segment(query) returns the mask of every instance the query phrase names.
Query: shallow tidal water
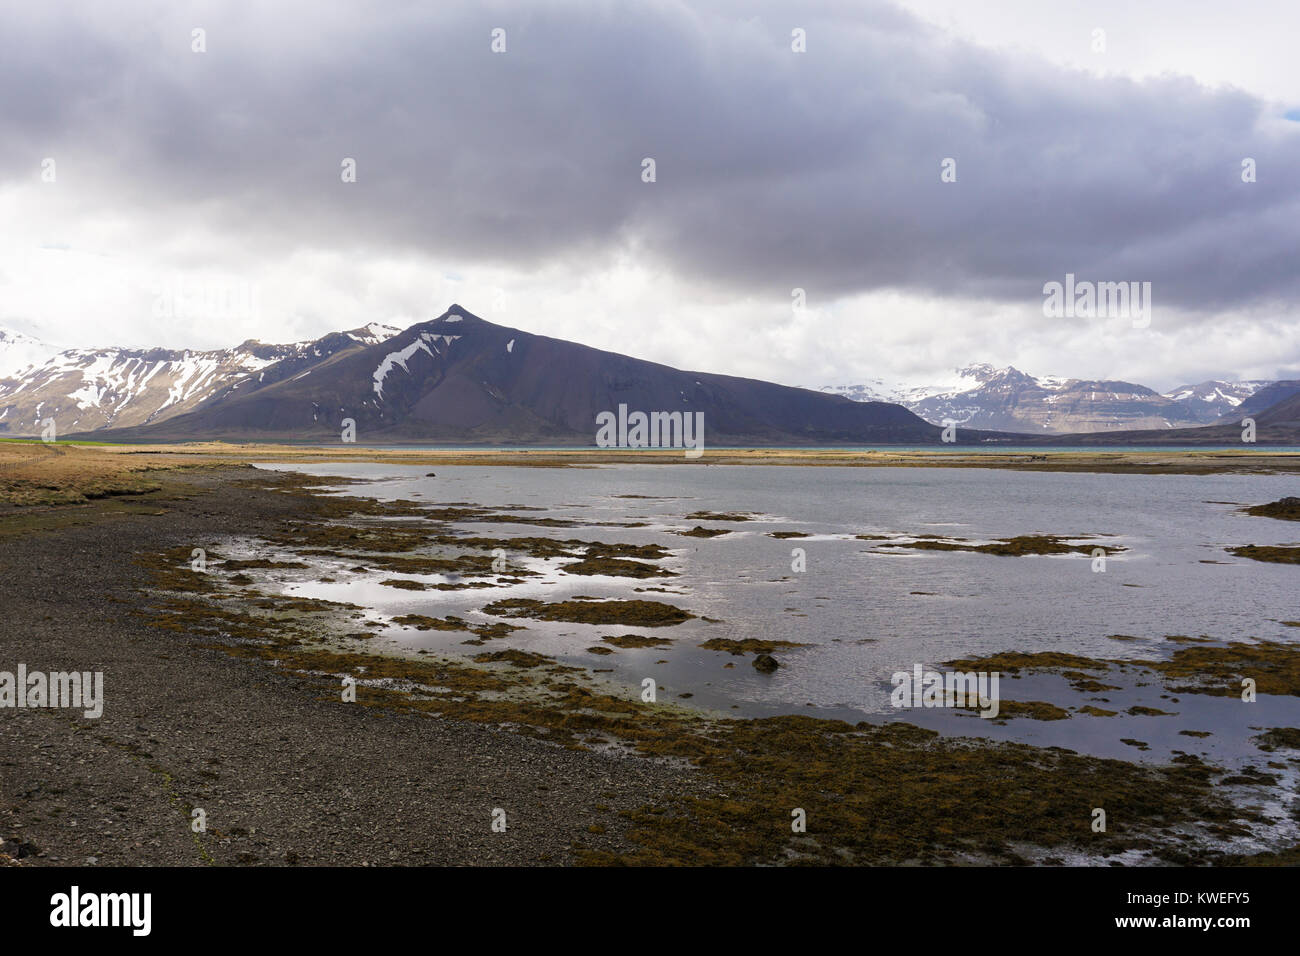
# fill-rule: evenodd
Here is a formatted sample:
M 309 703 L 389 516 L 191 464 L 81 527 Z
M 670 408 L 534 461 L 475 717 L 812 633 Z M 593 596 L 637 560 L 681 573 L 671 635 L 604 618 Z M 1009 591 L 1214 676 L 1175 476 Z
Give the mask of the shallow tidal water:
M 404 646 L 465 655 L 514 647 L 589 667 L 636 693 L 645 677 L 655 679 L 660 699 L 733 715 L 805 714 L 851 721 L 901 719 L 946 732 L 1018 740 L 1133 760 L 1163 760 L 1178 749 L 1229 765 L 1266 760 L 1249 739 L 1263 727 L 1300 726 L 1300 705 L 1295 698 L 1260 696 L 1255 704 L 1197 694 L 1169 695 L 1162 686 L 1124 675 L 1097 675 L 1121 689 L 1088 696 L 1050 673 L 1000 680 L 1003 699 L 1125 710 L 1136 703 L 1171 712 L 1170 716 L 991 721 L 951 709 L 896 709 L 890 703 L 892 673 L 1000 651 L 1060 651 L 1097 658 L 1160 658 L 1177 648 L 1166 636 L 1300 641 L 1300 630 L 1280 622 L 1300 618 L 1300 568 L 1233 557 L 1228 546 L 1300 544 L 1297 523 L 1242 515 L 1238 508 L 1300 493 L 1295 476 L 1241 475 L 1194 476 L 1039 473 L 963 468 L 607 465 L 576 468 L 434 466 L 421 466 L 295 463 L 270 467 L 316 475 L 371 479 L 331 493 L 440 505 L 466 503 L 581 523 L 563 528 L 472 522 L 455 525 L 464 534 L 500 538 L 527 536 L 662 545 L 674 553 L 658 563 L 679 576 L 648 580 L 563 574 L 563 561 L 508 554 L 507 561 L 542 573 L 521 584 L 479 589 L 406 591 L 378 584 L 395 576 L 445 582 L 439 575 L 347 574 L 351 561 L 324 559 L 309 572 L 280 572 L 258 581 L 263 590 L 361 604 L 371 620 L 386 622 L 402 614 L 457 615 L 474 624 L 502 620 L 480 610 L 493 601 L 518 597 L 557 601 L 580 595 L 665 601 L 701 617 L 673 627 L 645 628 L 509 619 L 527 628 L 483 647 L 463 647 L 466 634 L 389 626 L 379 634 Z M 856 535 L 939 535 L 976 541 L 1050 533 L 1112 550 L 1100 574 L 1087 554 L 1018 557 L 885 548 Z M 810 645 L 776 652 L 781 668 L 762 674 L 744 657 L 700 648 L 703 640 L 756 638 Z M 619 633 L 670 638 L 673 645 L 595 656 L 586 650 Z M 738 523 L 686 518 L 694 511 L 749 512 L 754 520 Z M 672 534 L 698 525 L 733 532 L 710 540 Z M 646 522 L 641 528 L 600 526 L 600 522 Z M 803 549 L 806 571 L 794 571 L 795 549 Z M 798 531 L 810 537 L 782 540 L 768 534 Z M 1186 729 L 1213 732 L 1201 740 L 1179 734 Z M 1137 738 L 1149 746 L 1144 751 L 1121 740 Z

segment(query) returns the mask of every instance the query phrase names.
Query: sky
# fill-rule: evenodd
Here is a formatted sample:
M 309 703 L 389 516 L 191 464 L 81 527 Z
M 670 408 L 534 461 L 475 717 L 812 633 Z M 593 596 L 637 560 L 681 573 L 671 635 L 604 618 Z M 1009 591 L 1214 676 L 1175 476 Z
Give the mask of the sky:
M 1294 49 L 1300 5 L 1264 1 L 833 0 L 635 3 L 175 2 L 43 3 L 6 10 L 0 58 L 0 325 L 66 347 L 224 348 L 245 340 L 296 341 L 376 322 L 403 327 L 438 316 L 453 302 L 490 321 L 686 368 L 813 386 L 871 381 L 931 383 L 975 362 L 1065 377 L 1122 379 L 1162 389 L 1207 379 L 1300 378 L 1300 74 Z M 1149 322 L 1120 315 L 1048 315 L 1044 284 L 1075 281 L 1151 283 Z

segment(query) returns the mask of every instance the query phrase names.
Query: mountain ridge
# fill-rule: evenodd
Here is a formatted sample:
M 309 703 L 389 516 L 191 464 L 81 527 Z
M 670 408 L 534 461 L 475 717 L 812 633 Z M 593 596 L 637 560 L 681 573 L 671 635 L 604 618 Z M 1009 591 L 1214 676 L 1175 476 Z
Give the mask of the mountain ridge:
M 374 323 L 347 332 L 334 332 L 318 339 L 278 345 L 251 339 L 229 349 L 210 350 L 111 347 L 62 349 L 41 364 L 25 370 L 21 376 L 0 377 L 0 434 L 40 435 L 43 422 L 53 419 L 57 434 L 94 431 L 115 426 L 127 427 L 166 419 L 195 408 L 211 396 L 242 386 L 254 387 L 264 381 L 252 377 L 263 375 L 282 362 L 295 363 L 300 368 L 323 355 L 358 344 L 381 342 L 386 334 L 397 330 Z M 282 374 L 294 371 L 295 364 L 282 366 Z
M 999 369 L 986 363 L 955 369 L 955 377 L 947 385 L 886 387 L 883 393 L 935 425 L 949 420 L 965 427 L 1061 435 L 1069 433 L 1192 427 L 1216 423 L 1261 389 L 1277 383 L 1259 380 L 1239 382 L 1211 381 L 1179 386 L 1165 394 L 1132 382 L 1029 375 L 1010 365 Z M 866 384 L 859 386 L 825 386 L 821 390 L 861 400 L 882 398 L 882 392 Z M 883 379 L 869 381 L 883 386 Z

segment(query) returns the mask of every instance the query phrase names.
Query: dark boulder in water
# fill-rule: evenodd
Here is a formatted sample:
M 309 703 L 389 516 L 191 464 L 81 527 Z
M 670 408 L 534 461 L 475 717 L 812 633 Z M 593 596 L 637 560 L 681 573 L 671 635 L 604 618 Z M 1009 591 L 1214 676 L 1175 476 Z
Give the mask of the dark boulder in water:
M 759 671 L 765 673 L 770 673 L 775 671 L 780 665 L 778 661 L 770 654 L 763 653 L 756 656 L 753 662 L 753 666 Z

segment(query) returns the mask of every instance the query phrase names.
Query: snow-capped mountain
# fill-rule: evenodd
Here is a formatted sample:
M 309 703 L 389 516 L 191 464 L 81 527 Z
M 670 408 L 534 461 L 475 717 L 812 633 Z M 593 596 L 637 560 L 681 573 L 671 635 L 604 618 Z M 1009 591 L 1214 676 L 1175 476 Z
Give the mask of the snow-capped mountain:
M 60 351 L 59 347 L 50 345 L 24 333 L 8 329 L 0 328 L 0 379 L 17 375 L 34 366 L 42 364 Z
M 979 387 L 994 372 L 990 366 L 977 365 L 955 371 L 951 377 L 939 383 L 920 385 L 878 378 L 867 380 L 860 384 L 821 387 L 821 391 L 846 397 L 856 401 L 883 401 L 906 405 L 920 402 L 928 398 L 944 394 L 956 394 Z
M 1266 386 L 1273 384 L 1267 380 L 1252 380 L 1239 382 L 1209 381 L 1193 385 L 1184 385 L 1165 393 L 1166 397 L 1185 406 L 1197 421 L 1208 423 L 1233 412 L 1247 399 Z
M 975 428 L 1044 434 L 1189 427 L 1208 424 L 1232 412 L 1269 381 L 1228 382 L 1212 381 L 1180 387 L 1164 394 L 1141 385 L 1120 381 L 1081 380 L 1056 376 L 1033 376 L 1012 367 L 996 368 L 986 363 L 956 370 L 948 383 L 930 386 L 907 385 L 875 379 L 861 385 L 827 386 L 821 390 L 861 401 L 894 401 L 936 425 L 949 421 Z
M 1224 416 L 1224 421 L 1239 421 L 1242 417 L 1259 415 L 1279 404 L 1300 395 L 1300 380 L 1291 379 L 1259 383 L 1260 387 L 1243 400 Z
M 238 389 L 252 390 L 269 384 L 340 351 L 379 344 L 400 330 L 376 322 L 350 332 L 334 333 L 317 340 L 282 345 L 264 344 L 253 339 L 226 350 L 127 349 L 123 348 L 67 349 L 7 377 L 0 377 L 0 435 L 40 435 L 44 423 L 53 418 L 58 434 L 147 424 L 189 411 L 209 397 Z M 9 354 L 8 339 L 0 340 L 0 355 Z M 1 368 L 14 362 L 0 361 Z

